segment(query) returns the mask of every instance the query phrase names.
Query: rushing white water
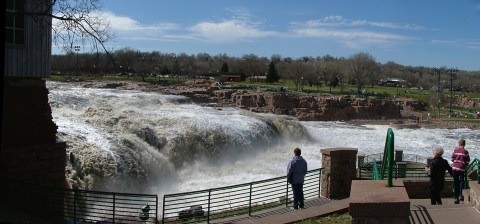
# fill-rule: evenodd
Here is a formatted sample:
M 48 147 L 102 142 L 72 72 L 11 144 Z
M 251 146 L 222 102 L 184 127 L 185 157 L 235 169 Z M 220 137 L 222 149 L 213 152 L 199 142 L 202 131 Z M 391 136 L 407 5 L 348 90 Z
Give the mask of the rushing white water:
M 74 188 L 142 193 L 155 193 L 159 195 L 204 189 L 261 180 L 285 175 L 286 165 L 292 156 L 293 148 L 300 147 L 310 169 L 321 168 L 321 148 L 344 147 L 358 148 L 359 152 L 367 154 L 382 153 L 388 126 L 382 125 L 355 126 L 339 122 L 300 122 L 287 116 L 279 116 L 268 114 L 257 114 L 234 108 L 217 109 L 195 105 L 186 97 L 165 95 L 135 91 L 80 88 L 74 84 L 47 82 L 54 121 L 58 126 L 58 139 L 68 143 L 67 179 Z M 394 129 L 396 150 L 401 149 L 407 154 L 415 154 L 426 157 L 430 156 L 432 148 L 437 144 L 445 148 L 444 157 L 448 159 L 459 138 L 465 138 L 472 157 L 479 157 L 480 141 L 480 134 L 478 130 L 462 129 L 421 129 Z

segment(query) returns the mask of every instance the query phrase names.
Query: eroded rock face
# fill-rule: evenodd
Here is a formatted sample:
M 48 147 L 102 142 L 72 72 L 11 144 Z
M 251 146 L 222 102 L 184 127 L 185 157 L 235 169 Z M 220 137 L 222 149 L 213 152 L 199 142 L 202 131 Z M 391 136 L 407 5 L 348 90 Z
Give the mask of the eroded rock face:
M 320 121 L 339 120 L 362 119 L 390 119 L 397 118 L 400 109 L 404 110 L 415 111 L 424 110 L 426 105 L 423 102 L 405 99 L 399 99 L 395 100 L 355 98 L 345 96 L 315 95 L 288 93 L 264 92 L 222 90 L 212 91 L 211 96 L 220 100 L 228 101 L 235 106 L 255 112 L 266 113 L 272 113 L 282 115 L 292 115 L 300 120 L 311 121 L 315 120 Z
M 338 96 L 300 93 L 296 92 L 271 92 L 251 90 L 227 89 L 221 89 L 199 80 L 200 81 L 178 85 L 171 85 L 167 86 L 159 85 L 150 85 L 142 83 L 128 82 L 123 82 L 122 84 L 110 85 L 106 82 L 100 83 L 86 83 L 89 85 L 101 85 L 105 88 L 132 89 L 161 92 L 166 94 L 183 95 L 191 98 L 193 102 L 210 106 L 220 107 L 227 106 L 234 106 L 255 112 L 294 116 L 300 120 L 311 121 L 324 121 L 343 120 L 366 119 L 394 119 L 398 118 L 399 110 L 408 111 L 424 111 L 427 105 L 424 102 L 405 98 L 396 98 L 395 100 L 351 97 L 347 96 Z M 463 104 L 476 104 L 469 101 Z

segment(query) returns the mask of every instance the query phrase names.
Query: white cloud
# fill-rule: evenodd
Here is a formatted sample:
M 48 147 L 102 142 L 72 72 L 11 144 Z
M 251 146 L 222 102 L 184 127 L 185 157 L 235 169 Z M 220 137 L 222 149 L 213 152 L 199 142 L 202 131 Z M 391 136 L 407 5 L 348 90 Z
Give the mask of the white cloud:
M 431 41 L 432 44 L 445 45 L 447 45 L 457 47 L 463 47 L 468 48 L 474 50 L 480 50 L 480 41 L 476 40 L 466 40 L 462 39 L 452 40 L 436 40 L 436 39 Z
M 413 38 L 402 35 L 388 32 L 384 32 L 385 28 L 394 30 L 403 29 L 422 29 L 421 27 L 414 25 L 403 25 L 387 22 L 372 22 L 364 20 L 350 20 L 346 19 L 341 16 L 335 15 L 337 16 L 328 16 L 318 20 L 309 20 L 302 23 L 298 22 L 291 23 L 291 30 L 296 37 L 303 37 L 324 38 L 337 41 L 351 48 L 360 48 L 368 46 L 375 46 L 386 47 L 394 45 L 402 41 L 408 40 Z
M 336 40 L 352 48 L 358 48 L 362 47 L 366 45 L 374 45 L 389 46 L 394 44 L 399 41 L 409 39 L 403 36 L 394 34 L 377 32 L 368 31 L 362 30 L 347 30 L 315 28 L 303 28 L 294 30 L 294 35 L 301 37 L 311 37 L 326 38 Z
M 420 30 L 424 28 L 418 25 L 412 24 L 399 24 L 388 22 L 382 22 L 362 20 L 349 20 L 342 17 L 343 16 L 335 15 L 333 16 L 327 16 L 321 19 L 316 20 L 312 20 L 306 21 L 303 25 L 310 27 L 356 27 L 365 26 L 385 28 L 392 29 L 401 29 L 416 30 Z M 301 25 L 301 23 L 295 23 L 293 24 Z
M 105 14 L 108 20 L 113 31 L 154 31 L 161 32 L 169 30 L 173 30 L 178 29 L 178 25 L 177 25 L 173 23 L 163 23 L 146 25 L 142 24 L 135 20 L 128 17 L 122 16 L 118 16 L 113 13 L 109 12 L 105 12 Z
M 234 20 L 228 20 L 221 22 L 202 22 L 195 25 L 189 29 L 198 37 L 205 38 L 210 41 L 221 42 L 231 42 L 239 40 L 245 40 L 251 38 L 255 38 L 271 36 L 277 34 L 276 32 L 272 31 L 265 31 L 261 29 L 254 24 L 251 24 L 246 21 L 232 19 Z

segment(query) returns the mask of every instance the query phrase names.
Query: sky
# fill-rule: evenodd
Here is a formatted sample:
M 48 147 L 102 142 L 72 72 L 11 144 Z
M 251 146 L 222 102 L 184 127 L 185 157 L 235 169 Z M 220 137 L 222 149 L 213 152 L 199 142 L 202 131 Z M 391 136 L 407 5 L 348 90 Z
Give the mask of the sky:
M 225 54 L 236 57 L 251 54 L 269 58 L 275 54 L 285 57 L 297 58 L 305 56 L 320 57 L 327 55 L 347 58 L 361 52 L 370 54 L 379 63 L 393 62 L 407 66 L 446 67 L 470 71 L 480 71 L 480 0 L 297 0 L 293 1 L 277 0 L 100 0 L 105 18 L 109 23 L 116 38 L 107 44 L 107 49 L 114 50 L 129 48 L 144 52 L 181 53 L 191 54 L 206 53 L 212 55 Z

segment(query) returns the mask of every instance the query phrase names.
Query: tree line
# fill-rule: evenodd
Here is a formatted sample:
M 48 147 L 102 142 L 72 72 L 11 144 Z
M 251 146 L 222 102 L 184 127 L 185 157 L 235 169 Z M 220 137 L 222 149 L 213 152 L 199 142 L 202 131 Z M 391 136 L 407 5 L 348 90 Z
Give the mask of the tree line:
M 141 52 L 134 49 L 125 48 L 109 53 L 82 53 L 70 51 L 64 55 L 52 55 L 52 70 L 54 74 L 64 74 L 83 76 L 87 75 L 92 76 L 118 75 L 147 77 L 152 76 L 210 77 L 218 77 L 224 75 L 239 75 L 243 81 L 253 77 L 263 77 L 263 81 L 273 83 L 283 80 L 291 80 L 298 87 L 305 85 L 326 85 L 343 88 L 350 86 L 355 86 L 358 93 L 366 87 L 373 87 L 379 84 L 379 80 L 392 79 L 402 80 L 398 84 L 406 88 L 419 88 L 423 89 L 442 88 L 452 88 L 457 91 L 480 91 L 480 71 L 457 71 L 444 67 L 440 69 L 421 66 L 414 67 L 401 65 L 391 61 L 384 64 L 377 62 L 373 56 L 367 53 L 361 52 L 348 57 L 335 57 L 328 55 L 315 57 L 307 56 L 298 58 L 284 57 L 275 53 L 270 58 L 258 56 L 254 54 L 246 54 L 240 57 L 236 57 L 225 54 L 211 55 L 207 53 L 201 53 L 189 55 L 184 53 L 177 54 L 173 53 L 163 53 L 158 51 L 148 52 Z

